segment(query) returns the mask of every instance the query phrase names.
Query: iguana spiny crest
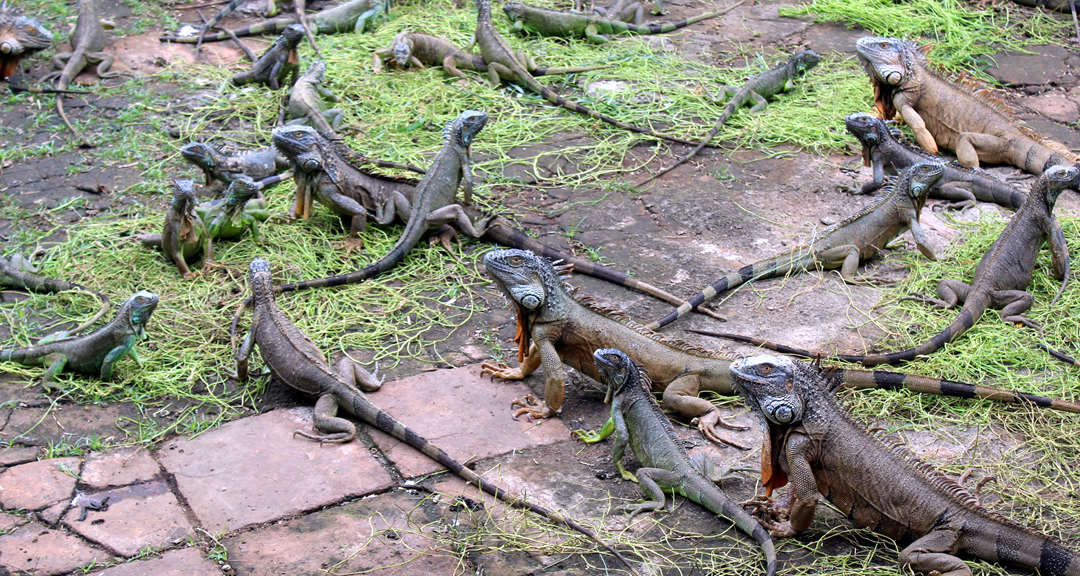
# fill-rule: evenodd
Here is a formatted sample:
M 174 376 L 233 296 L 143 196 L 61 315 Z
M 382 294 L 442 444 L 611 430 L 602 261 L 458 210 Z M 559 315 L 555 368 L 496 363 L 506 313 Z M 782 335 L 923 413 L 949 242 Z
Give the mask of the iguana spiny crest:
M 471 146 L 472 139 L 481 131 L 488 121 L 489 117 L 486 112 L 473 110 L 466 110 L 455 119 L 447 123 L 443 131 L 444 143 L 453 140 L 466 149 Z
M 15 73 L 22 58 L 51 46 L 53 39 L 52 33 L 44 28 L 35 20 L 17 12 L 15 8 L 5 1 L 0 3 L 0 80 L 4 80 Z

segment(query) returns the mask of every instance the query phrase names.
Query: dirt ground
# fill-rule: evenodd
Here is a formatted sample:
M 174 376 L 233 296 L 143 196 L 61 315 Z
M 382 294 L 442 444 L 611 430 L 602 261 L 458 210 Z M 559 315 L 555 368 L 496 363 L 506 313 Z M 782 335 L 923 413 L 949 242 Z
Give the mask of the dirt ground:
M 727 272 L 782 251 L 866 204 L 869 198 L 848 194 L 872 175 L 860 162 L 854 146 L 844 154 L 814 155 L 797 148 L 777 150 L 709 149 L 641 194 L 612 192 L 597 185 L 572 189 L 504 186 L 506 204 L 528 215 L 518 222 L 542 241 L 560 249 L 592 248 L 610 265 L 680 295 L 690 295 Z M 745 355 L 753 350 L 698 337 L 684 328 L 716 329 L 759 336 L 806 348 L 854 352 L 870 348 L 883 334 L 871 319 L 882 291 L 872 286 L 846 284 L 832 273 L 799 275 L 741 290 L 714 308 L 728 320 L 724 325 L 698 314 L 684 319 L 665 332 L 697 344 Z M 162 210 L 166 200 L 126 192 L 143 177 L 140 163 L 119 159 L 89 166 L 84 151 L 78 150 L 0 165 L 2 205 L 35 213 L 34 218 L 0 218 L 0 236 L 7 252 L 35 250 L 19 242 L 26 227 L 53 232 L 38 242 L 42 250 L 65 239 L 65 229 L 90 219 L 110 218 L 110 211 L 124 204 Z M 658 39 L 689 58 L 708 62 L 737 43 L 747 52 L 787 52 L 802 48 L 850 54 L 863 30 L 778 16 L 779 1 L 765 0 L 739 7 L 724 18 L 696 24 L 684 33 Z M 1080 133 L 1073 129 L 1080 118 L 1080 56 L 1074 39 L 1070 47 L 1048 46 L 1028 54 L 999 54 L 988 72 L 1003 83 L 1029 125 L 1074 149 L 1080 148 Z M 138 407 L 124 403 L 77 406 L 62 401 L 58 412 L 37 382 L 9 374 L 0 377 L 0 435 L 10 440 L 34 426 L 33 437 L 41 444 L 84 436 L 109 437 L 118 445 L 132 442 L 115 423 L 138 412 Z M 159 71 L 193 61 L 191 46 L 158 43 L 159 29 L 115 40 L 108 49 L 117 55 L 117 69 L 141 78 L 148 92 L 169 94 L 178 107 L 198 97 L 196 90 L 154 77 Z M 530 458 L 548 464 L 536 474 L 564 474 L 588 490 L 634 499 L 636 489 L 618 481 L 607 449 L 560 442 L 531 448 Z M 495 328 L 504 350 L 512 348 L 513 316 L 491 286 L 480 289 L 487 306 L 438 346 L 450 365 L 474 364 L 490 355 L 490 343 L 481 336 Z M 52 99 L 41 97 L 0 105 L 0 147 L 44 147 L 70 137 L 52 112 Z M 465 554 L 463 574 L 600 574 L 577 558 L 559 564 L 525 554 Z M 942 424 L 956 445 L 924 444 L 920 453 L 932 459 L 955 447 L 955 457 L 1007 450 L 1022 442 L 1007 430 L 971 430 L 961 422 Z M 651 320 L 667 312 L 669 305 L 578 274 L 572 282 L 603 305 L 620 309 L 636 319 Z M 561 417 L 567 428 L 599 428 L 606 416 L 597 385 L 574 373 Z M 875 549 L 879 540 L 823 538 L 820 532 L 784 549 L 783 560 L 794 563 L 812 554 L 848 554 Z M 129 102 L 92 96 L 68 99 L 67 111 L 74 121 L 99 116 L 103 129 L 120 122 Z M 708 532 L 714 519 L 685 503 L 665 522 L 669 529 Z M 931 209 L 922 220 L 936 252 L 943 253 L 959 232 Z M 259 413 L 309 404 L 275 382 L 256 403 Z M 757 454 L 708 447 L 695 431 L 683 429 L 688 444 L 713 452 L 724 464 L 755 464 Z M 387 373 L 387 383 L 431 370 L 429 363 L 406 359 Z M 128 4 L 105 0 L 101 10 L 122 29 L 135 17 Z M 221 43 L 204 47 L 204 62 L 237 62 L 240 52 Z M 274 524 L 268 523 L 225 534 L 229 551 L 243 556 L 245 535 Z M 868 267 L 889 280 L 903 278 L 906 269 L 887 258 Z M 700 2 L 673 0 L 669 19 L 700 12 Z M 1067 193 L 1059 202 L 1058 215 L 1080 215 L 1080 196 Z M 561 133 L 537 146 L 558 147 L 582 141 L 582 134 Z M 224 573 L 268 573 L 223 559 L 215 564 Z M 46 73 L 47 59 L 35 57 L 23 74 L 34 79 Z M 1005 166 L 990 169 L 1026 187 L 1031 178 Z M 665 570 L 665 574 L 731 573 L 732 567 Z M 732 497 L 747 499 L 755 492 L 752 480 L 735 482 Z M 728 403 L 724 412 L 749 425 L 755 422 L 736 403 Z M 998 207 L 981 204 L 958 218 L 971 221 Z M 542 395 L 543 375 L 535 374 L 524 383 Z M 144 556 L 150 559 L 183 546 L 174 543 Z M 909 233 L 891 251 L 913 250 Z M 1074 524 L 1063 537 L 1075 544 L 1080 537 Z M 168 176 L 193 175 L 188 167 L 178 165 Z M 493 466 L 512 456 L 502 455 L 482 461 Z M 208 551 L 214 543 L 199 534 L 199 546 Z M 834 573 L 877 573 L 873 566 L 865 571 L 836 569 Z M 397 413 L 406 424 L 423 414 Z M 415 567 L 381 573 L 415 574 Z M 191 11 L 180 11 L 182 21 L 193 21 Z M 652 166 L 668 165 L 675 156 L 667 156 Z M 487 244 L 471 244 L 469 249 L 487 251 Z M 643 173 L 629 173 L 624 178 L 635 182 Z M 356 504 L 360 498 L 348 497 L 339 504 Z M 747 433 L 747 444 L 757 440 L 755 431 Z M 127 77 L 107 80 L 107 84 L 129 81 Z M 1077 454 L 1061 455 L 1080 464 Z M 537 493 L 553 489 L 550 480 Z M 536 150 L 514 152 L 525 158 Z M 21 296 L 4 292 L 4 301 Z M 65 25 L 50 21 L 53 31 Z

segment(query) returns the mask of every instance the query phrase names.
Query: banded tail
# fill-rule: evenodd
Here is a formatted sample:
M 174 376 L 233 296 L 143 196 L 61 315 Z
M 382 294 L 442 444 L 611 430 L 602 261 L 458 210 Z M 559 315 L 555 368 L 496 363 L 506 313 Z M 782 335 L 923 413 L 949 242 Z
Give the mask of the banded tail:
M 1014 148 L 1012 161 L 1015 166 L 1019 166 L 1029 173 L 1042 174 L 1053 165 L 1070 166 L 1080 164 L 1080 157 L 1072 153 L 1062 145 L 1050 140 L 1042 140 L 1028 136 L 1027 142 L 1014 142 L 1012 147 Z M 1028 144 L 1024 150 L 1017 149 L 1023 144 Z
M 718 488 L 710 492 L 685 490 L 683 495 L 711 511 L 721 510 L 720 515 L 729 520 L 740 530 L 749 535 L 762 549 L 766 558 L 766 576 L 774 576 L 778 567 L 778 561 L 774 543 L 767 530 L 735 501 L 726 497 L 717 498 L 717 494 L 722 494 Z M 716 486 L 702 476 L 701 480 L 709 486 Z M 688 488 L 693 487 L 694 483 L 690 482 Z

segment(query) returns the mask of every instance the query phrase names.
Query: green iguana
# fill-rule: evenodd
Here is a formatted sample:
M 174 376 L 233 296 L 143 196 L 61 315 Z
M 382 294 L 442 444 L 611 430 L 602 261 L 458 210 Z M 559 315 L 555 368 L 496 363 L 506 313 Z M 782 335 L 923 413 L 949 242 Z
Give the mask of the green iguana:
M 854 282 L 857 268 L 861 261 L 871 258 L 904 230 L 910 229 L 920 252 L 930 260 L 937 260 L 919 224 L 919 216 L 930 188 L 936 184 L 944 172 L 944 165 L 939 163 L 921 162 L 902 171 L 896 179 L 886 186 L 882 194 L 861 210 L 826 228 L 808 243 L 800 244 L 790 251 L 759 261 L 728 274 L 693 297 L 685 304 L 650 325 L 651 329 L 663 327 L 688 313 L 694 308 L 724 292 L 754 280 L 783 276 L 790 273 L 808 270 L 816 266 L 826 269 L 840 268 L 841 277 L 848 282 Z
M 1022 315 L 1034 302 L 1033 296 L 1026 291 L 1032 277 L 1038 254 L 1044 243 L 1049 243 L 1054 277 L 1063 281 L 1061 288 L 1050 305 L 1054 304 L 1067 285 L 1070 263 L 1064 233 L 1053 212 L 1056 201 L 1063 190 L 1071 186 L 1080 171 L 1075 167 L 1052 166 L 1035 181 L 1024 202 L 976 267 L 972 284 L 943 278 L 937 285 L 938 298 L 911 297 L 910 299 L 932 303 L 935 308 L 953 308 L 959 303 L 964 303 L 955 320 L 943 330 L 922 344 L 899 352 L 871 355 L 834 355 L 838 359 L 870 366 L 908 361 L 939 350 L 971 328 L 988 308 L 1001 308 L 1001 321 L 1020 324 L 1041 331 L 1038 324 Z M 810 352 L 747 337 L 706 331 L 690 330 L 699 334 L 730 339 L 762 346 L 785 353 L 812 357 Z
M 881 118 L 866 113 L 855 113 L 845 117 L 845 126 L 850 133 L 857 138 L 862 146 L 864 165 L 873 167 L 874 180 L 863 185 L 858 194 L 865 194 L 878 191 L 884 183 L 886 170 L 890 170 L 893 174 L 919 162 L 927 161 L 944 163 L 945 171 L 938 185 L 931 188 L 929 197 L 950 200 L 943 208 L 952 209 L 973 206 L 976 200 L 996 203 L 1008 208 L 1017 209 L 1023 202 L 1025 195 L 1014 187 L 994 179 L 985 172 L 945 159 L 899 141 Z
M 352 422 L 335 416 L 339 407 L 369 424 L 413 447 L 470 483 L 513 507 L 529 510 L 582 533 L 617 557 L 634 573 L 638 573 L 621 554 L 589 530 L 572 520 L 515 496 L 478 475 L 371 402 L 361 389 L 371 391 L 380 387 L 382 382 L 346 357 L 338 365 L 336 371 L 330 368 L 325 357 L 309 338 L 292 323 L 275 303 L 270 266 L 264 259 L 257 258 L 251 261 L 249 279 L 255 304 L 249 333 L 236 355 L 236 373 L 238 381 L 246 381 L 248 377 L 248 360 L 253 347 L 257 346 L 265 363 L 274 377 L 296 391 L 318 397 L 313 417 L 315 432 L 297 431 L 302 436 L 322 442 L 340 443 L 352 440 L 355 434 L 355 426 Z
M 499 250 L 484 255 L 484 266 L 500 291 L 508 297 L 517 317 L 516 341 L 520 366 L 512 369 L 500 362 L 484 362 L 482 373 L 509 380 L 521 380 L 543 366 L 545 378 L 544 400 L 538 403 L 533 397 L 522 398 L 515 403 L 524 407 L 516 413 L 538 418 L 554 416 L 561 409 L 564 396 L 564 363 L 598 382 L 601 377 L 592 360 L 592 352 L 599 348 L 617 348 L 625 351 L 649 373 L 656 391 L 662 391 L 664 408 L 689 421 L 694 421 L 703 435 L 716 442 L 724 442 L 715 429 L 722 422 L 717 407 L 697 395 L 706 390 L 725 395 L 733 395 L 729 365 L 731 358 L 719 352 L 703 349 L 649 330 L 617 311 L 600 308 L 589 299 L 572 297 L 553 266 L 546 260 L 524 250 Z M 903 389 L 915 392 L 970 398 L 984 398 L 1004 402 L 1029 402 L 1041 407 L 1080 413 L 1080 404 L 958 382 L 885 371 L 839 370 L 835 372 L 836 381 L 857 389 Z
M 114 60 L 112 55 L 104 51 L 106 44 L 106 35 L 98 16 L 94 0 L 78 0 L 78 16 L 74 30 L 70 38 L 71 52 L 56 53 L 53 57 L 52 62 L 57 71 L 46 76 L 46 80 L 57 77 L 57 90 L 66 91 L 74 78 L 88 65 L 96 64 L 96 73 L 101 78 L 109 78 L 120 74 L 109 72 Z M 65 125 L 82 141 L 82 147 L 93 147 L 93 144 L 73 127 L 67 117 L 63 105 L 63 94 L 57 94 L 56 109 Z
M 603 44 L 609 42 L 607 35 L 625 34 L 654 35 L 672 32 L 704 20 L 720 16 L 742 4 L 741 0 L 723 10 L 704 13 L 691 18 L 665 23 L 650 23 L 646 25 L 633 24 L 622 21 L 584 14 L 554 10 L 532 6 L 515 1 L 504 4 L 503 9 L 510 21 L 514 32 L 548 36 L 571 38 L 585 38 L 596 44 Z
M 777 521 L 767 521 L 773 537 L 790 537 L 810 527 L 819 499 L 825 498 L 855 523 L 909 544 L 899 552 L 900 565 L 921 573 L 949 576 L 971 576 L 972 569 L 956 555 L 964 553 L 981 559 L 1023 567 L 1046 576 L 1080 576 L 1080 557 L 1047 535 L 1041 535 L 987 509 L 957 481 L 915 457 L 907 448 L 886 436 L 870 433 L 841 407 L 828 391 L 828 384 L 820 369 L 786 357 L 758 356 L 733 361 L 734 386 L 760 420 L 765 438 L 762 449 L 762 482 L 768 495 L 758 508 Z M 775 489 L 791 480 L 791 494 L 779 504 L 767 497 Z
M 514 51 L 495 28 L 491 19 L 490 0 L 475 0 L 478 11 L 476 31 L 472 43 L 479 46 L 481 56 L 488 65 L 488 72 L 492 87 L 496 87 L 504 81 L 513 82 L 543 97 L 546 101 L 571 111 L 583 114 L 620 128 L 660 139 L 664 139 L 689 145 L 696 145 L 697 143 L 657 133 L 653 131 L 622 122 L 566 99 L 541 84 L 528 71 L 537 67 L 525 51 Z
M 174 263 L 184 278 L 194 277 L 199 274 L 190 270 L 187 264 L 187 259 L 193 259 L 208 252 L 211 239 L 205 224 L 194 210 L 196 201 L 193 181 L 189 179 L 176 179 L 174 183 L 174 191 L 165 218 L 161 234 L 140 234 L 133 237 L 149 248 L 160 248 L 168 260 Z
M 820 57 L 810 49 L 792 56 L 784 63 L 749 78 L 741 88 L 726 85 L 722 87 L 714 101 L 722 101 L 725 96 L 731 98 L 713 127 L 703 140 L 689 153 L 670 166 L 636 184 L 635 187 L 640 187 L 656 179 L 696 156 L 716 135 L 729 118 L 743 105 L 753 102 L 750 113 L 754 114 L 763 110 L 767 105 L 769 98 L 792 89 L 795 80 L 820 63 Z
M 1028 129 L 1015 123 L 1010 112 L 983 91 L 969 86 L 970 82 L 956 84 L 948 81 L 927 68 L 925 53 L 929 48 L 920 49 L 913 43 L 894 38 L 878 37 L 863 37 L 856 42 L 856 49 L 874 88 L 875 109 L 882 118 L 891 119 L 898 113 L 912 129 L 919 145 L 936 155 L 939 147 L 954 152 L 962 165 L 976 167 L 981 163 L 1008 163 L 1035 174 L 1040 174 L 1052 165 L 1075 165 L 1080 158 L 1058 143 L 1044 139 Z
M 30 55 L 52 46 L 53 34 L 35 20 L 16 11 L 15 7 L 5 1 L 0 1 L 0 81 L 5 81 L 18 71 L 21 60 Z
M 579 438 L 587 442 L 598 442 L 613 434 L 612 458 L 622 478 L 639 484 L 648 501 L 644 503 L 622 507 L 631 517 L 640 512 L 652 512 L 665 506 L 665 491 L 676 492 L 728 520 L 760 545 L 766 557 L 766 576 L 774 576 L 777 568 L 777 557 L 774 543 L 766 530 L 737 503 L 730 499 L 710 476 L 712 464 L 707 458 L 691 459 L 668 419 L 652 394 L 652 383 L 647 372 L 639 368 L 628 356 L 618 349 L 597 349 L 593 355 L 596 368 L 607 388 L 606 401 L 611 404 L 611 416 L 599 434 L 576 432 Z M 628 443 L 641 466 L 634 474 L 625 468 L 622 461 Z
M 10 259 L 0 256 L 0 286 L 12 287 L 38 293 L 56 293 L 71 291 L 90 293 L 98 297 L 102 302 L 102 306 L 94 316 L 71 330 L 64 331 L 63 335 L 73 335 L 90 326 L 106 313 L 110 306 L 110 300 L 104 293 L 88 289 L 80 285 L 38 275 L 33 267 L 21 255 L 15 254 Z
M 230 80 L 233 85 L 240 86 L 250 83 L 256 83 L 266 85 L 272 90 L 277 91 L 283 86 L 292 86 L 296 83 L 300 59 L 297 50 L 297 46 L 304 36 L 304 28 L 299 24 L 294 24 L 286 27 L 282 33 L 274 42 L 252 65 L 251 69 L 234 75 Z
M 316 287 L 340 286 L 364 280 L 391 269 L 401 262 L 427 231 L 436 229 L 451 223 L 471 237 L 480 238 L 494 215 L 484 216 L 473 222 L 456 201 L 458 187 L 463 183 L 463 204 L 468 205 L 472 203 L 473 186 L 470 153 L 471 142 L 487 123 L 489 116 L 483 111 L 467 110 L 446 125 L 444 132 L 444 146 L 412 194 L 410 210 L 405 229 L 391 250 L 374 263 L 360 270 L 336 276 L 284 285 L 278 288 L 282 293 Z
M 291 163 L 272 146 L 266 148 L 227 155 L 209 144 L 201 142 L 191 142 L 181 147 L 180 152 L 182 157 L 202 170 L 205 177 L 206 186 L 210 186 L 215 180 L 228 184 L 243 174 L 255 180 L 262 180 L 271 177 L 280 172 L 287 172 L 291 167 Z
M 314 59 L 305 72 L 292 87 L 288 102 L 288 115 L 292 118 L 287 125 L 311 125 L 321 133 L 333 135 L 344 119 L 344 110 L 340 108 L 328 108 L 325 102 L 338 102 L 339 98 L 325 85 L 326 62 Z
M 331 34 L 352 32 L 363 33 L 367 26 L 368 21 L 383 12 L 383 0 L 353 0 L 319 12 L 313 16 L 307 28 L 312 34 Z M 235 30 L 213 34 L 207 34 L 196 37 L 186 37 L 166 35 L 159 39 L 164 42 L 193 43 L 200 43 L 204 41 L 217 41 L 228 40 L 235 36 L 239 37 L 269 33 L 279 33 L 290 25 L 298 23 L 298 18 L 295 15 L 271 19 L 249 26 Z
M 121 304 L 114 319 L 100 328 L 84 336 L 58 340 L 24 348 L 0 350 L 0 361 L 10 361 L 28 365 L 43 365 L 47 367 L 44 379 L 47 387 L 51 387 L 57 375 L 65 370 L 95 375 L 104 380 L 110 380 L 116 363 L 125 356 L 131 356 L 141 367 L 142 363 L 136 352 L 135 344 L 145 336 L 146 325 L 158 303 L 158 296 L 143 289 Z

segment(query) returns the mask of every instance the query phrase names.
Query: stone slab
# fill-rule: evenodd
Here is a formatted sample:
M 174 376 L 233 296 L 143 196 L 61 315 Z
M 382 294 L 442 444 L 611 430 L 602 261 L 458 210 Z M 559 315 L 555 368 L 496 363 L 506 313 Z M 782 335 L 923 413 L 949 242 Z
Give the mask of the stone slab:
M 394 483 L 361 442 L 325 446 L 293 435 L 294 430 L 310 428 L 311 408 L 296 408 L 276 411 L 232 422 L 192 439 L 180 438 L 167 442 L 156 455 L 158 460 L 175 478 L 177 487 L 205 528 L 212 533 L 235 530 L 257 523 L 270 521 L 387 488 Z
M 123 447 L 112 450 L 92 453 L 86 458 L 81 475 L 84 481 L 93 489 L 100 489 L 117 486 L 122 486 L 147 481 L 155 477 L 160 471 L 158 464 L 150 455 L 148 451 L 139 447 Z
M 35 447 L 12 446 L 0 450 L 0 466 L 11 466 L 25 463 L 37 460 L 40 449 Z
M 1056 81 L 1064 75 L 1066 70 L 1065 61 L 1070 53 L 1065 47 L 1053 45 L 1027 46 L 1028 54 L 1017 52 L 993 54 L 986 58 L 994 63 L 984 71 L 1005 85 L 1041 85 Z
M 220 576 L 222 571 L 217 564 L 206 559 L 202 551 L 196 548 L 168 551 L 159 558 L 123 564 L 97 573 L 96 576 L 144 576 L 148 575 L 161 576 Z
M 413 430 L 462 462 L 558 442 L 570 438 L 570 432 L 559 418 L 539 422 L 530 422 L 524 417 L 513 421 L 510 403 L 532 391 L 522 383 L 493 382 L 490 377 L 480 377 L 480 365 L 473 364 L 459 368 L 432 371 L 385 384 L 381 390 L 370 395 L 371 400 Z M 443 468 L 418 451 L 380 431 L 371 429 L 371 435 L 386 457 L 393 461 L 405 477 L 414 477 L 436 471 Z
M 64 517 L 64 524 L 74 532 L 123 556 L 130 557 L 137 555 L 141 549 L 167 547 L 189 535 L 193 530 L 175 496 L 163 481 L 158 480 L 94 494 L 95 498 L 108 496 L 107 510 L 89 510 L 85 520 L 78 521 L 82 508 L 72 507 Z
M 72 497 L 76 481 L 76 477 L 64 472 L 63 467 L 77 475 L 80 470 L 80 461 L 77 457 L 37 461 L 12 467 L 0 474 L 0 503 L 6 509 L 16 509 L 37 510 Z
M 0 570 L 9 571 L 15 574 L 33 574 L 37 576 L 49 576 L 68 573 L 92 562 L 103 562 L 113 558 L 110 554 L 94 548 L 79 538 L 61 531 L 51 529 L 37 522 L 31 522 L 16 529 L 11 533 L 0 536 Z
M 430 531 L 445 524 L 436 524 L 438 519 L 427 506 L 418 506 L 420 497 L 402 491 L 398 491 L 332 508 L 225 539 L 223 543 L 229 552 L 230 564 L 238 576 L 273 574 L 287 574 L 293 576 L 322 576 L 332 566 L 331 573 L 346 574 L 360 573 L 379 576 L 387 576 L 461 573 L 457 559 L 448 554 L 433 555 L 433 547 L 441 545 Z

